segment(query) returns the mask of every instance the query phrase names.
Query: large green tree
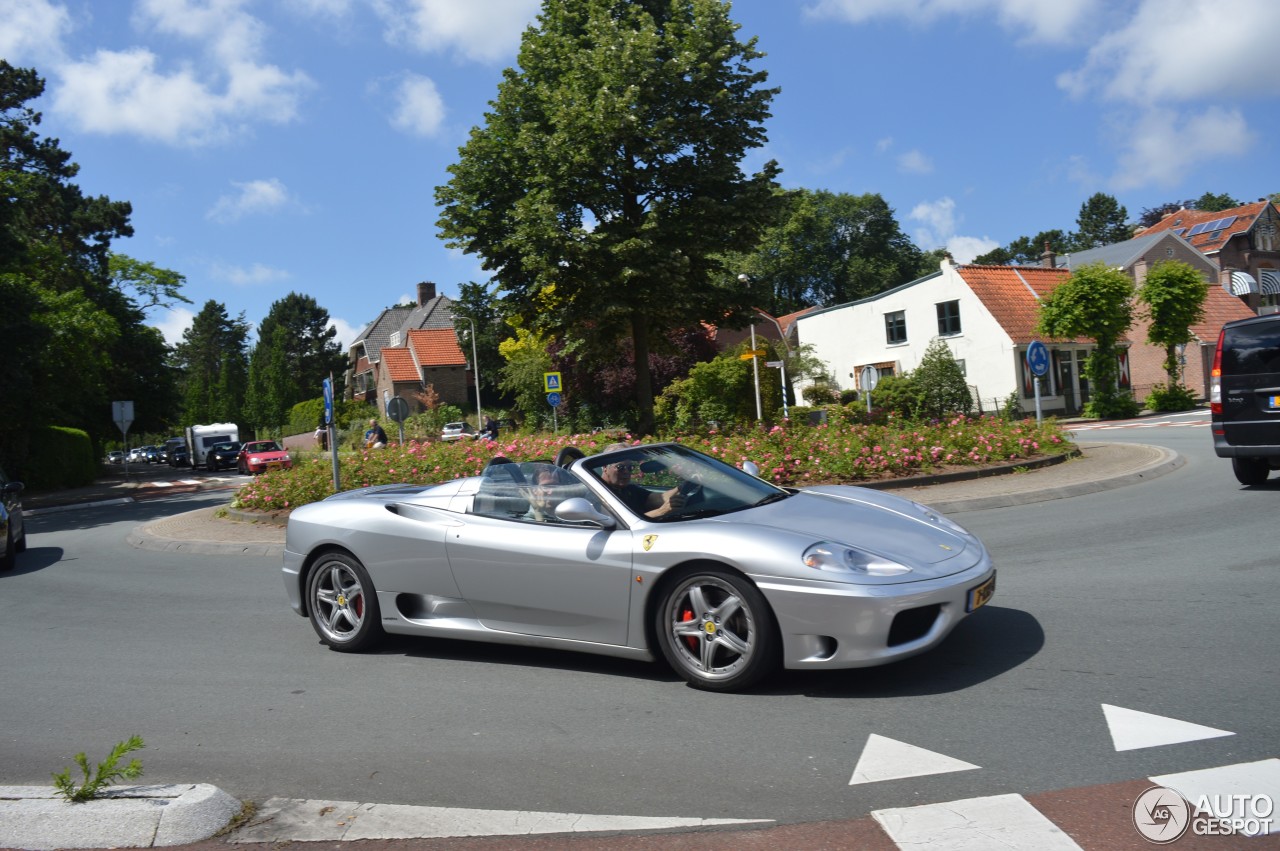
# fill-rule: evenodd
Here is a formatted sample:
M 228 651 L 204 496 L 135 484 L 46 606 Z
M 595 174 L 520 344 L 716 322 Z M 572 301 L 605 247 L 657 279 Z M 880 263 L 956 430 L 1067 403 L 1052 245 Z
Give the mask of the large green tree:
M 183 397 L 182 425 L 209 423 L 240 422 L 247 383 L 247 344 L 249 326 L 243 314 L 233 320 L 222 303 L 208 300 L 174 349 L 174 365 L 179 370 Z
M 335 399 L 341 396 L 341 380 L 346 363 L 328 313 L 312 296 L 291 293 L 274 303 L 258 329 L 258 339 L 250 355 L 244 416 L 255 428 L 278 429 L 289 421 L 289 411 L 295 404 L 322 395 L 322 382 L 332 374 L 335 381 Z
M 1181 370 L 1176 347 L 1189 343 L 1194 337 L 1191 326 L 1203 320 L 1205 304 L 1209 289 L 1209 282 L 1190 265 L 1181 261 L 1169 260 L 1156 263 L 1148 272 L 1137 294 L 1137 299 L 1144 307 L 1151 321 L 1148 333 L 1148 342 L 1165 348 L 1164 368 L 1168 376 L 1168 388 L 1179 385 Z
M 0 58 L 0 302 L 5 306 L 0 324 L 8 355 L 5 369 L 0 371 L 0 457 L 12 471 L 21 469 L 29 437 L 37 428 L 53 424 L 81 428 L 99 439 L 113 431 L 109 405 L 112 400 L 136 400 L 134 431 L 159 431 L 174 414 L 173 376 L 166 366 L 166 349 L 161 335 L 145 326 L 144 309 L 186 300 L 179 294 L 180 275 L 110 253 L 112 240 L 132 235 L 130 204 L 84 194 L 74 180 L 80 169 L 55 139 L 42 138 L 38 132 L 41 116 L 29 105 L 43 94 L 44 82 L 33 69 L 16 68 Z
M 1094 340 L 1095 348 L 1086 361 L 1084 371 L 1090 383 L 1092 398 L 1085 406 L 1086 415 L 1105 418 L 1136 413 L 1136 407 L 1130 396 L 1118 388 L 1118 341 L 1132 323 L 1134 287 L 1131 279 L 1122 271 L 1099 263 L 1085 265 L 1074 270 L 1069 278 L 1053 290 L 1040 304 L 1037 333 L 1054 339 L 1088 338 Z
M 475 357 L 479 362 L 479 378 L 484 407 L 506 407 L 511 399 L 499 389 L 500 373 L 506 363 L 499 350 L 500 343 L 514 336 L 515 331 L 506 321 L 500 301 L 495 298 L 491 287 L 473 282 L 459 284 L 459 298 L 453 302 L 452 311 L 455 318 L 455 330 L 468 363 Z M 469 339 L 474 327 L 476 337 L 474 349 Z
M 754 38 L 742 43 L 723 0 L 545 0 L 537 24 L 525 31 L 516 69 L 507 69 L 483 126 L 474 128 L 437 199 L 443 210 L 438 226 L 449 245 L 480 256 L 522 326 L 574 341 L 593 352 L 613 352 L 622 338 L 632 340 L 639 431 L 653 430 L 653 386 L 649 371 L 650 348 L 666 331 L 708 321 L 743 318 L 748 296 L 722 268 L 722 256 L 751 249 L 773 214 L 777 164 L 771 161 L 752 177 L 740 167 L 747 152 L 766 143 L 764 125 L 775 90 L 764 87 L 767 75 L 750 67 L 761 56 Z
M 858 195 L 801 189 L 782 192 L 782 210 L 778 223 L 767 229 L 755 250 L 730 262 L 731 269 L 767 286 L 768 301 L 758 305 L 779 316 L 810 306 L 829 306 L 867 297 L 913 280 L 920 275 L 923 265 L 921 251 L 901 230 L 892 210 L 878 193 Z
M 1096 193 L 1082 204 L 1077 219 L 1077 232 L 1075 233 L 1071 250 L 1081 251 L 1125 241 L 1132 238 L 1132 228 L 1127 221 L 1127 209 L 1117 201 L 1116 197 L 1103 193 Z
M 1052 229 L 1038 233 L 1033 237 L 1022 236 L 1014 240 L 1006 246 L 976 257 L 973 262 L 980 265 L 1039 265 L 1046 248 L 1056 254 L 1062 254 L 1071 251 L 1074 243 L 1074 235 L 1058 229 Z

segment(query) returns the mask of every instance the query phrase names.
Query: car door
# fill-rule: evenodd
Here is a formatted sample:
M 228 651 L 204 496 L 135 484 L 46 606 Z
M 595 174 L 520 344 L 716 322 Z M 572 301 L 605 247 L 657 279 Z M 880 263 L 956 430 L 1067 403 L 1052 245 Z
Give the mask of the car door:
M 475 510 L 462 516 L 463 523 L 447 531 L 446 546 L 449 562 L 459 589 L 485 627 L 517 633 L 618 645 L 627 644 L 631 588 L 632 544 L 630 531 L 523 519 L 529 505 L 521 498 L 519 485 L 485 482 L 475 497 Z

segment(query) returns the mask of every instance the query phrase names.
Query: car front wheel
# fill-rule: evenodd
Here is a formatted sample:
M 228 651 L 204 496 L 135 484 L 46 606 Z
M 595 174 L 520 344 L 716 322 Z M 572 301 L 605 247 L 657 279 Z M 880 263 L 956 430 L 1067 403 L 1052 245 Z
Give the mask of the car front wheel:
M 1266 481 L 1271 472 L 1271 467 L 1266 458 L 1231 458 L 1231 469 L 1236 473 L 1236 481 L 1243 485 L 1259 485 Z
M 749 687 L 778 667 L 780 649 L 772 612 L 760 591 L 744 578 L 724 570 L 707 569 L 692 573 L 675 581 L 662 597 L 656 613 L 655 629 L 661 651 L 673 669 L 693 687 L 713 691 L 727 691 Z
M 373 647 L 382 637 L 379 607 L 373 585 L 364 567 L 354 557 L 341 553 L 329 553 L 317 560 L 309 575 L 307 599 L 310 620 L 320 639 L 332 649 L 341 652 L 356 652 Z

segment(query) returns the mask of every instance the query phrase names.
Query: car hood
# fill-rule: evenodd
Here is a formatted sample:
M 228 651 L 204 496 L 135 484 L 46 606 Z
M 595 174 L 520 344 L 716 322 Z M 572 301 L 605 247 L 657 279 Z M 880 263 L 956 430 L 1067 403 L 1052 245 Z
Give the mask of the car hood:
M 777 502 L 731 516 L 743 522 L 811 537 L 815 541 L 841 543 L 880 555 L 920 570 L 914 578 L 924 579 L 966 569 L 982 556 L 981 543 L 967 533 L 947 528 L 911 501 L 867 489 L 843 486 L 831 486 L 804 490 Z

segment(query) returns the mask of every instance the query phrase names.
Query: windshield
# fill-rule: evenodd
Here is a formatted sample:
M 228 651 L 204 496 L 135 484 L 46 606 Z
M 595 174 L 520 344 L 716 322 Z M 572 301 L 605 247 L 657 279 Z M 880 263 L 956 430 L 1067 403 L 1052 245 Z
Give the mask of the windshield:
M 634 447 L 591 457 L 584 462 L 585 469 L 603 484 L 634 513 L 650 520 L 675 521 L 722 515 L 786 497 L 788 492 L 700 452 L 674 443 Z

